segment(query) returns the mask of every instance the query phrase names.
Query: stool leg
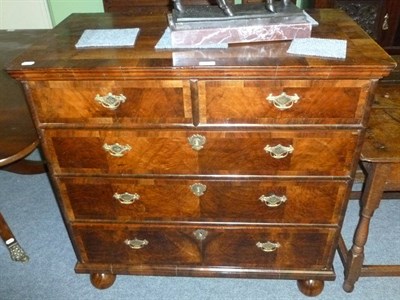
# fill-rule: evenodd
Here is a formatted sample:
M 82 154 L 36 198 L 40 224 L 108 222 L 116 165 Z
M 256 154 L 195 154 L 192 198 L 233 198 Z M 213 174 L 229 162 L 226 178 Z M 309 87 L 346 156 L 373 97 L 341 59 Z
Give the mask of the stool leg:
M 359 279 L 364 261 L 364 247 L 367 241 L 369 230 L 370 221 L 374 212 L 378 208 L 383 193 L 386 179 L 385 177 L 389 171 L 390 165 L 377 163 L 366 163 L 367 171 L 367 175 L 361 199 L 361 214 L 354 237 L 352 246 L 347 255 L 347 262 L 345 266 L 345 280 L 342 288 L 347 292 L 353 291 L 355 282 Z
M 26 262 L 30 259 L 29 258 L 21 247 L 15 238 L 13 234 L 5 220 L 2 214 L 0 212 L 0 237 L 2 238 L 6 245 L 10 253 L 11 259 L 15 261 L 22 262 Z

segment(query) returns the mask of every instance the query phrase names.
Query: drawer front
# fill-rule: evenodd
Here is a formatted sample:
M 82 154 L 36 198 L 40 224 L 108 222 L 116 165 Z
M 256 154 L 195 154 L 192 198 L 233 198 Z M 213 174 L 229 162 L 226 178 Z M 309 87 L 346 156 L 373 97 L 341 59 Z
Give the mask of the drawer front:
M 312 181 L 266 180 L 262 181 L 246 180 L 225 181 L 221 180 L 139 179 L 99 178 L 56 178 L 69 219 L 74 221 L 101 220 L 126 222 L 149 221 L 198 221 L 231 222 L 284 223 L 337 224 L 348 187 L 347 181 Z
M 299 268 L 320 269 L 330 266 L 332 256 L 334 251 L 333 245 L 336 229 L 332 228 L 261 227 L 237 226 L 218 227 L 214 226 L 198 226 L 148 225 L 144 226 L 136 225 L 93 224 L 89 225 L 79 224 L 72 227 L 80 249 L 80 256 L 84 263 L 136 264 L 151 265 L 174 265 L 227 266 L 272 269 L 295 269 Z
M 202 260 L 202 255 L 194 237 L 190 231 L 180 228 L 156 226 L 127 226 L 110 224 L 108 225 L 92 224 L 94 225 L 73 225 L 74 236 L 79 244 L 80 252 L 81 262 L 90 263 L 148 264 L 201 264 Z
M 350 124 L 360 124 L 363 116 L 363 108 L 368 95 L 369 81 L 353 80 L 283 80 L 279 81 L 257 80 L 248 81 L 244 80 L 218 81 L 199 81 L 200 123 L 219 124 Z
M 187 174 L 238 175 L 290 175 L 331 176 L 349 176 L 353 161 L 353 156 L 359 136 L 358 130 L 297 130 L 252 132 L 228 131 L 219 132 L 157 131 L 131 131 L 47 130 L 44 134 L 45 149 L 52 159 L 53 169 L 57 174 L 68 173 L 145 174 Z
M 181 80 L 139 80 L 135 81 L 89 81 L 69 82 L 61 81 L 39 82 L 30 82 L 29 87 L 37 117 L 40 123 L 75 123 L 83 126 L 108 125 L 133 125 L 137 124 L 146 125 L 179 123 L 192 124 L 192 113 L 189 83 Z

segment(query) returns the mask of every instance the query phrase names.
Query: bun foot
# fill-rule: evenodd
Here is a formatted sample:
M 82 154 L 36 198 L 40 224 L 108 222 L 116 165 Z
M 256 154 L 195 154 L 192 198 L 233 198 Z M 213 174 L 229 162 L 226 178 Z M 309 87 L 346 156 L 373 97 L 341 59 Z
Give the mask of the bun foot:
M 90 280 L 93 286 L 99 289 L 106 289 L 112 286 L 116 279 L 116 275 L 115 274 L 105 273 L 92 273 L 94 274 L 90 274 Z
M 299 289 L 304 295 L 312 297 L 319 295 L 322 291 L 324 287 L 324 281 L 320 280 L 315 280 L 309 279 L 311 280 L 299 280 L 297 281 L 297 285 Z
M 354 289 L 354 284 L 351 284 L 347 282 L 344 282 L 343 287 L 344 291 L 348 293 L 351 293 Z

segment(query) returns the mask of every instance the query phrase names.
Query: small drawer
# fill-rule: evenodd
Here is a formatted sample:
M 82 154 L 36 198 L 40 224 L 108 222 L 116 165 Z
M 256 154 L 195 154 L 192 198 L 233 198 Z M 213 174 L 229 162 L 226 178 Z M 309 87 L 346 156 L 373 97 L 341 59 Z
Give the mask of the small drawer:
M 363 80 L 285 80 L 234 80 L 216 81 L 199 81 L 199 95 L 200 123 L 205 124 L 360 124 L 363 116 L 363 109 L 368 93 L 370 82 Z
M 89 221 L 99 220 L 103 221 L 136 222 L 156 221 L 169 222 L 181 221 L 224 222 L 247 222 L 268 223 L 337 224 L 348 187 L 348 181 L 331 181 L 315 180 L 311 181 L 291 180 L 208 180 L 202 179 L 194 180 L 172 179 L 139 179 L 62 177 L 56 178 L 63 201 L 69 220 L 76 221 Z
M 73 82 L 65 81 L 29 82 L 29 89 L 39 123 L 72 123 L 84 126 L 109 125 L 122 126 L 167 124 L 176 123 L 192 124 L 192 113 L 189 82 L 178 80 L 137 80 L 135 81 L 83 81 Z
M 51 156 L 49 161 L 53 162 L 52 168 L 56 174 L 70 173 L 97 174 L 173 174 L 247 175 L 328 176 L 349 176 L 354 162 L 353 156 L 359 139 L 359 130 L 280 130 L 244 132 L 236 131 L 179 131 L 163 130 L 133 131 L 121 130 L 115 131 L 79 130 L 46 130 L 44 134 L 45 152 Z
M 76 224 L 72 227 L 80 252 L 81 262 L 86 263 L 132 264 L 151 265 L 187 265 L 207 267 L 218 266 L 230 267 L 228 266 L 270 269 L 297 269 L 304 268 L 318 270 L 329 267 L 332 263 L 331 258 L 335 249 L 332 248 L 336 229 L 330 228 L 231 226 L 219 227 L 207 225 L 142 225 L 133 225 L 95 224 Z

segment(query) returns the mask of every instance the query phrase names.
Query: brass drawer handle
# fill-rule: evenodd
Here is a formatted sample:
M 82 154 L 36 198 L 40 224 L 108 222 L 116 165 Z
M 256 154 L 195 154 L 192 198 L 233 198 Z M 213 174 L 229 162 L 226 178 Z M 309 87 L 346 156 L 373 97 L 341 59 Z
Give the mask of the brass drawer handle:
M 293 153 L 294 149 L 292 146 L 293 145 L 285 146 L 279 144 L 275 146 L 273 146 L 267 145 L 264 149 L 265 151 L 271 155 L 271 157 L 275 158 L 276 159 L 280 159 L 284 158 L 289 154 Z
M 204 146 L 206 142 L 206 137 L 203 136 L 199 134 L 195 134 L 188 138 L 188 141 L 192 148 L 193 149 L 197 151 L 201 150 Z
M 198 229 L 193 232 L 194 235 L 197 240 L 201 241 L 205 239 L 206 239 L 207 235 L 208 235 L 208 231 L 203 229 Z
M 384 17 L 384 18 L 382 26 L 382 30 L 384 31 L 389 30 L 389 15 L 387 12 Z
M 259 199 L 260 201 L 266 204 L 266 206 L 271 207 L 277 207 L 286 202 L 287 201 L 287 197 L 283 195 L 284 196 L 278 196 L 274 194 L 268 196 L 262 195 Z
M 120 104 L 125 102 L 126 98 L 125 96 L 121 94 L 119 95 L 113 95 L 112 93 L 108 93 L 108 94 L 104 96 L 100 96 L 98 93 L 95 97 L 95 100 L 99 103 L 104 107 L 108 109 L 113 110 L 117 109 L 120 105 Z
M 137 250 L 142 248 L 148 245 L 148 241 L 146 239 L 142 240 L 136 238 L 132 240 L 127 239 L 123 242 L 127 245 L 132 249 L 133 249 Z
M 192 185 L 191 184 L 190 188 L 193 194 L 198 197 L 203 196 L 207 188 L 207 186 L 203 184 L 199 183 L 196 183 Z
M 274 243 L 272 242 L 268 241 L 263 243 L 261 242 L 257 242 L 256 246 L 262 250 L 262 251 L 267 252 L 273 252 L 277 250 L 277 249 L 281 247 L 281 245 L 277 242 L 278 243 Z
M 122 194 L 116 193 L 112 196 L 122 204 L 128 205 L 134 203 L 135 201 L 140 199 L 140 195 L 136 193 L 133 194 L 126 192 Z
M 284 92 L 277 96 L 274 96 L 271 94 L 265 99 L 272 103 L 273 103 L 274 106 L 280 110 L 285 110 L 290 108 L 301 99 L 300 98 L 297 94 L 291 95 L 293 96 L 288 95 Z
M 103 149 L 109 153 L 111 153 L 109 154 L 116 157 L 120 157 L 124 156 L 125 152 L 127 152 L 131 150 L 133 148 L 129 145 L 121 145 L 118 143 L 117 143 L 110 145 L 106 143 L 103 145 Z

